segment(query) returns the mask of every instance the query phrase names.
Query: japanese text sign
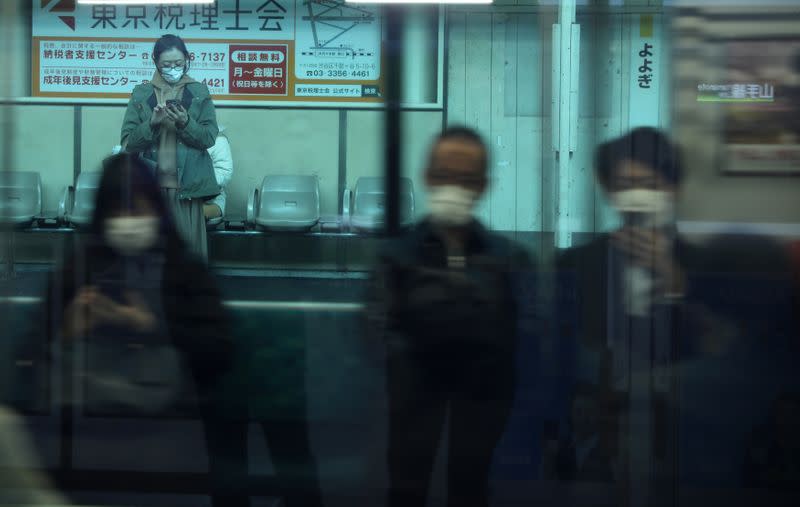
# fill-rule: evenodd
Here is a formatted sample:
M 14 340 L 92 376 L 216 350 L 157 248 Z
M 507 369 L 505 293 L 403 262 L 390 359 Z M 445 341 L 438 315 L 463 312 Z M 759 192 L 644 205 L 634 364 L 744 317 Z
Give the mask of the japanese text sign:
M 377 7 L 346 4 L 344 0 L 219 0 L 210 4 L 86 5 L 70 0 L 33 0 L 32 33 L 32 92 L 33 96 L 80 98 L 127 98 L 135 85 L 148 82 L 156 71 L 151 55 L 155 39 L 169 32 L 183 38 L 190 53 L 189 75 L 208 86 L 215 99 L 312 103 L 329 102 L 353 102 L 380 103 L 381 59 L 381 17 Z

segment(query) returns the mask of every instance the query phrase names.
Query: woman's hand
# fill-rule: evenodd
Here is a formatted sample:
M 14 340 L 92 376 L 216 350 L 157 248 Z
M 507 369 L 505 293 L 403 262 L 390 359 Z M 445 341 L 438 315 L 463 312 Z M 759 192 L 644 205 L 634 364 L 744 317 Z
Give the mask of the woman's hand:
M 91 313 L 92 320 L 98 324 L 104 324 L 113 325 L 126 323 L 126 318 L 124 314 L 124 307 L 116 302 L 111 298 L 105 295 L 101 292 L 97 291 L 94 295 L 92 302 Z
M 168 118 L 174 122 L 177 127 L 181 129 L 185 127 L 189 120 L 188 112 L 185 110 L 181 104 L 171 104 L 166 107 L 166 114 Z
M 119 305 L 122 311 L 126 322 L 139 332 L 145 333 L 154 331 L 156 324 L 156 319 L 154 314 L 148 307 L 140 293 L 129 291 L 125 293 L 129 305 Z
M 221 208 L 217 204 L 213 203 L 205 203 L 203 206 L 204 215 L 206 219 L 212 219 L 217 218 L 222 216 Z
M 97 293 L 94 299 L 94 304 L 92 309 L 96 320 L 105 324 L 130 327 L 139 332 L 144 333 L 153 331 L 155 327 L 155 317 L 148 307 L 141 295 L 133 291 L 127 291 L 125 294 L 127 304 L 117 302 L 101 293 Z
M 80 289 L 65 310 L 64 322 L 62 332 L 65 338 L 74 339 L 83 336 L 100 325 L 130 326 L 137 331 L 144 333 L 151 332 L 155 329 L 156 321 L 154 314 L 150 311 L 141 295 L 131 291 L 126 293 L 127 304 L 119 304 L 93 286 L 85 286 Z
M 62 326 L 62 333 L 65 338 L 69 339 L 73 339 L 84 335 L 94 327 L 94 323 L 89 313 L 96 289 L 92 286 L 84 286 L 79 289 L 73 299 L 66 307 L 64 313 L 64 320 Z
M 160 125 L 167 116 L 167 109 L 165 105 L 159 104 L 154 107 L 150 122 L 151 127 L 156 127 Z

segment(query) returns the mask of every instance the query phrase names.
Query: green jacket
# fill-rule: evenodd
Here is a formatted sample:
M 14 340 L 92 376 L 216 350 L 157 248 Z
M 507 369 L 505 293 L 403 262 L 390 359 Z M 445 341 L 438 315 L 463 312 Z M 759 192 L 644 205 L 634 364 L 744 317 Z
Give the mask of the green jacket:
M 192 82 L 185 85 L 181 103 L 188 112 L 189 120 L 185 128 L 177 130 L 177 167 L 179 187 L 178 192 L 179 199 L 212 198 L 221 192 L 217 183 L 211 158 L 207 151 L 215 142 L 218 132 L 214 106 L 207 87 L 202 83 Z M 149 122 L 157 102 L 153 84 L 147 83 L 135 86 L 127 107 L 121 130 L 121 143 L 127 152 L 139 152 L 147 159 L 155 163 L 160 135 L 160 127 L 153 129 Z

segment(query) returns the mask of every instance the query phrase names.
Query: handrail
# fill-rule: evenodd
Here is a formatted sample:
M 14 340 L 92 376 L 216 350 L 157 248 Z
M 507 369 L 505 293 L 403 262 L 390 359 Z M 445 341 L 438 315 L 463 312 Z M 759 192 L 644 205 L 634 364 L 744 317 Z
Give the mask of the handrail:
M 303 301 L 267 301 L 245 300 L 229 300 L 222 303 L 231 308 L 242 309 L 279 310 L 329 311 L 350 312 L 362 311 L 364 308 L 364 304 L 356 302 L 325 302 Z
M 358 312 L 364 310 L 364 304 L 357 302 L 305 301 L 270 301 L 248 300 L 228 300 L 222 302 L 226 307 L 237 309 L 274 310 L 319 311 Z M 24 305 L 36 304 L 41 302 L 43 298 L 35 296 L 2 296 L 0 299 L 0 304 L 5 303 Z

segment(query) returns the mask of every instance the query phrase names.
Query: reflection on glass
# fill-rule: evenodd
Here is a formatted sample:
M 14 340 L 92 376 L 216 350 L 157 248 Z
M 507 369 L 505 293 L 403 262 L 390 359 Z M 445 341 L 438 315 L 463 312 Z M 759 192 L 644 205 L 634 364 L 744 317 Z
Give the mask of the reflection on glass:
M 204 5 L 88 5 L 74 1 L 0 1 L 0 237 L 0 424 L 0 503 L 119 505 L 546 505 L 706 506 L 797 505 L 800 270 L 797 96 L 800 19 L 792 2 L 499 2 L 482 6 L 381 6 L 331 2 L 220 0 Z M 400 83 L 400 125 L 386 125 L 386 85 Z M 384 167 L 387 146 L 400 152 L 399 176 Z M 387 224 L 387 211 L 398 205 L 399 224 Z M 403 134 L 388 146 L 385 133 Z

